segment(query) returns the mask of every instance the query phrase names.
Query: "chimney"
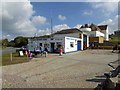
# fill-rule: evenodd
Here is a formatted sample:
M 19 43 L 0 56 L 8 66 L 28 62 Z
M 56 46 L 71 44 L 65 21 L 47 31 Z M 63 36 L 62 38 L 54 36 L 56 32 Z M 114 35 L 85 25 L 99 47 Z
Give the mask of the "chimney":
M 90 26 L 87 24 L 85 24 L 85 28 L 88 28 Z

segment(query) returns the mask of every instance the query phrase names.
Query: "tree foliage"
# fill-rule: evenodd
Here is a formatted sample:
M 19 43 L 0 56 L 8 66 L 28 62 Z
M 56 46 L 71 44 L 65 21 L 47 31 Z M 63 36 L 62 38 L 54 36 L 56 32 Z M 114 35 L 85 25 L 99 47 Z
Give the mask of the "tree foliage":
M 15 47 L 15 43 L 14 40 L 11 40 L 8 45 L 8 46 L 13 47 Z
M 20 36 L 16 37 L 14 40 L 16 48 L 17 47 L 19 47 L 24 46 L 28 44 L 28 39 L 24 37 Z
M 2 42 L 2 46 L 8 46 L 9 42 L 8 39 L 3 39 Z

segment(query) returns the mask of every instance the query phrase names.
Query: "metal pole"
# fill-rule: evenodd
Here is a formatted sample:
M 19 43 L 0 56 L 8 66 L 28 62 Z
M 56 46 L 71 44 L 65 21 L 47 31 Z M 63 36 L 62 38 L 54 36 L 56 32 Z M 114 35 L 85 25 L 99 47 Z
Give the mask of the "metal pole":
M 52 16 L 51 18 L 51 36 L 53 34 L 53 30 L 52 23 Z
M 50 20 L 51 24 L 51 36 L 53 33 L 53 23 L 52 14 L 52 10 L 51 12 L 51 16 Z

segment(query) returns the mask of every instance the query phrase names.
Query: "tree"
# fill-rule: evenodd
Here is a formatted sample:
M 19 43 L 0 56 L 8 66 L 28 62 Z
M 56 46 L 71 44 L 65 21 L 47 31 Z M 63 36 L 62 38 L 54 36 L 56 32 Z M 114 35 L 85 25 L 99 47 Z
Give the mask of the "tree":
M 8 46 L 9 41 L 7 40 L 9 39 L 3 39 L 2 42 L 2 46 Z
M 28 39 L 24 37 L 20 36 L 16 37 L 14 40 L 16 48 L 17 47 L 19 47 L 24 46 L 28 44 Z
M 15 47 L 15 43 L 14 40 L 11 40 L 8 45 L 8 46 Z

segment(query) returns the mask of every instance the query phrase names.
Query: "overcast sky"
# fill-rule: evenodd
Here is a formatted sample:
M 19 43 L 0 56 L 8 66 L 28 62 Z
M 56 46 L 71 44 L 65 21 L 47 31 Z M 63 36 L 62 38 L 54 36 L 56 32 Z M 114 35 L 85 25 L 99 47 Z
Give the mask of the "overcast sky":
M 85 24 L 89 24 L 93 23 L 97 25 L 101 25 L 106 24 L 109 26 L 109 33 L 112 33 L 116 30 L 118 30 L 118 16 L 119 18 L 118 11 L 118 2 L 101 2 L 101 0 L 98 0 L 99 2 L 56 2 L 31 2 L 28 0 L 23 0 L 26 2 L 2 2 L 2 6 L 0 6 L 0 11 L 2 7 L 2 13 L 0 12 L 1 19 L 2 23 L 2 33 L 0 33 L 0 35 L 4 38 L 8 38 L 9 40 L 13 39 L 18 36 L 34 36 L 36 32 L 38 36 L 48 34 L 50 34 L 50 21 L 52 16 L 53 26 L 53 31 L 55 32 L 61 30 L 61 29 L 74 28 L 74 27 L 79 28 L 81 25 Z M 111 0 L 113 1 L 118 1 L 116 0 Z M 34 0 L 30 0 L 32 1 Z

